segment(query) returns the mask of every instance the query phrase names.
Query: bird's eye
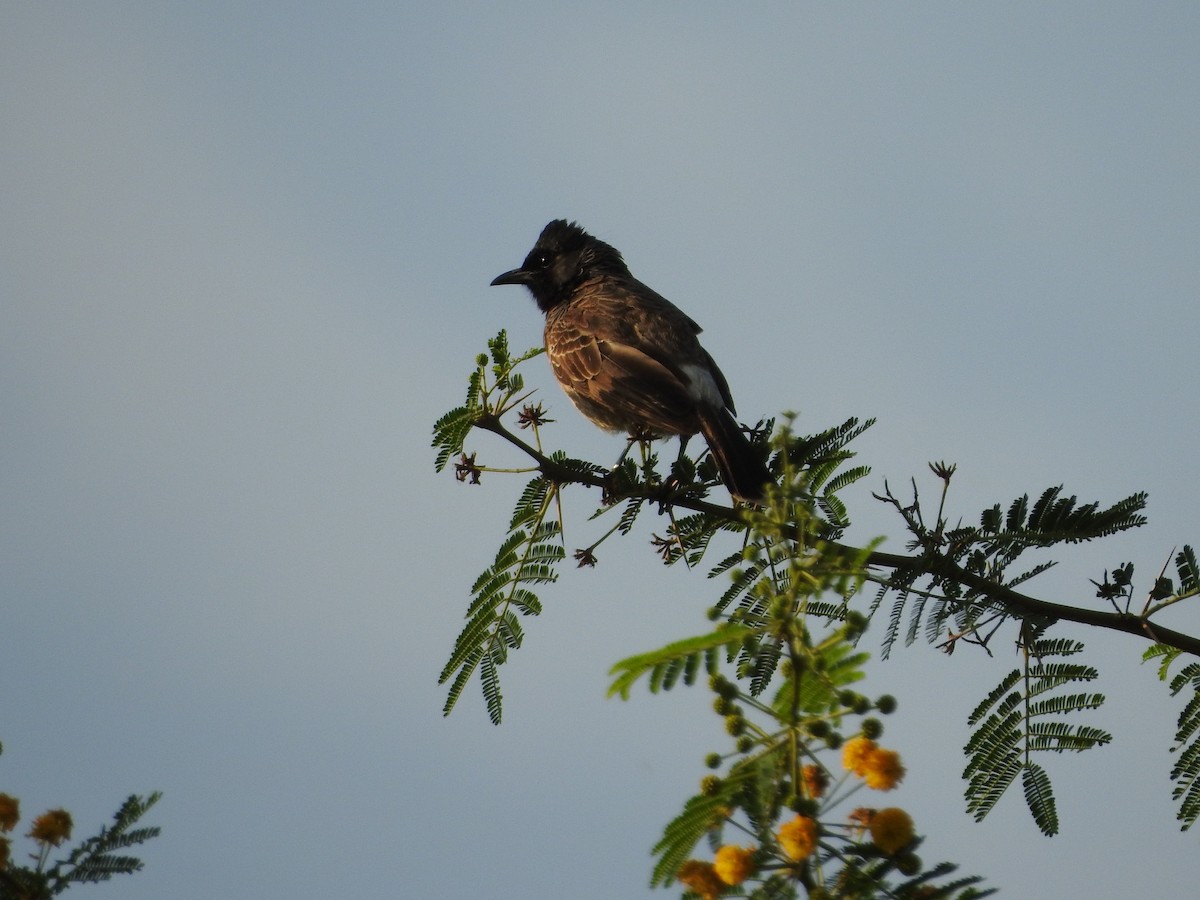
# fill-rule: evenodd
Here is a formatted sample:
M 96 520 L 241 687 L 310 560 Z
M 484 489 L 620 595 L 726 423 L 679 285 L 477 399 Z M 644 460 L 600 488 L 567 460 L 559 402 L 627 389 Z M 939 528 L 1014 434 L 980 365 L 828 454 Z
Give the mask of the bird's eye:
M 551 255 L 545 251 L 536 250 L 531 252 L 526 262 L 526 269 L 539 270 L 549 268 L 551 261 Z

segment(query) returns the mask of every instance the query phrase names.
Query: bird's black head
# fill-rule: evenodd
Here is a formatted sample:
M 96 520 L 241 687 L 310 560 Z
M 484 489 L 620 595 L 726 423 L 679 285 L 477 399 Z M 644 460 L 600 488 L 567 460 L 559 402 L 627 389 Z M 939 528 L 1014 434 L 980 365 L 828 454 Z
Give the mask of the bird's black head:
M 575 223 L 559 219 L 550 222 L 544 229 L 520 268 L 503 273 L 492 281 L 491 285 L 522 284 L 529 289 L 539 307 L 545 312 L 569 298 L 572 289 L 584 279 L 605 272 L 628 276 L 628 271 L 619 252 L 609 245 L 591 236 Z

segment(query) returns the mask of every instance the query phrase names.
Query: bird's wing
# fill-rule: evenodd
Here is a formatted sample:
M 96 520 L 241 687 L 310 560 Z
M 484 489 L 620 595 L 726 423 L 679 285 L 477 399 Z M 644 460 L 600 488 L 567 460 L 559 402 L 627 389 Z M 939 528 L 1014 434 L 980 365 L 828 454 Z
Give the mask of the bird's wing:
M 720 395 L 720 402 L 733 413 L 735 409 L 730 389 L 726 379 L 708 352 L 701 346 L 697 337 L 703 330 L 694 320 L 664 297 L 640 282 L 631 280 L 615 291 L 617 304 L 633 307 L 621 320 L 627 324 L 623 339 L 672 370 L 684 382 L 692 381 L 695 394 L 707 395 L 709 386 L 707 379 L 711 377 L 711 384 Z M 696 376 L 700 371 L 706 372 L 697 383 Z
M 608 411 L 607 423 L 613 427 L 628 428 L 637 425 L 669 433 L 694 433 L 698 427 L 695 415 L 695 403 L 682 376 L 636 345 L 624 341 L 623 327 L 598 327 L 588 315 L 571 315 L 547 320 L 547 354 L 556 376 L 568 393 L 591 417 L 599 419 L 598 410 Z

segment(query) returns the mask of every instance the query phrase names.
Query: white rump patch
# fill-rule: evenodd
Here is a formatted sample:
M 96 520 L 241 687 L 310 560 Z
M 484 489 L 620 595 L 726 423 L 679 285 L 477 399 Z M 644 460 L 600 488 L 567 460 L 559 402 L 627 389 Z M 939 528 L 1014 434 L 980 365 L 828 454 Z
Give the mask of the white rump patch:
M 688 390 L 693 398 L 717 409 L 723 409 L 726 403 L 717 383 L 707 368 L 693 364 L 686 364 L 680 367 L 688 378 Z

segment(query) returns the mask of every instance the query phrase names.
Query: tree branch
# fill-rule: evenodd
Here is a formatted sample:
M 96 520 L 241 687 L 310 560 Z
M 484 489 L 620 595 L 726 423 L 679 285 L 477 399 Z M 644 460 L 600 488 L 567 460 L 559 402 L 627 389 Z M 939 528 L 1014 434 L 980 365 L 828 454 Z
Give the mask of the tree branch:
M 1151 623 L 1149 618 L 1132 614 L 1071 606 L 1035 598 L 966 570 L 950 559 L 939 555 L 911 556 L 874 551 L 867 556 L 867 565 L 894 570 L 911 570 L 957 582 L 1021 614 L 1071 622 L 1131 634 L 1200 657 L 1200 638 Z M 607 485 L 605 477 L 576 469 L 548 457 L 507 429 L 497 415 L 483 413 L 475 423 L 477 427 L 502 437 L 533 459 L 544 476 L 557 485 L 576 484 L 604 489 Z M 628 495 L 652 501 L 665 501 L 675 506 L 706 514 L 733 523 L 742 522 L 742 516 L 738 508 L 720 505 L 696 498 L 674 496 L 666 497 L 648 488 Z M 828 542 L 828 546 L 849 554 L 862 553 L 858 548 L 835 542 Z

